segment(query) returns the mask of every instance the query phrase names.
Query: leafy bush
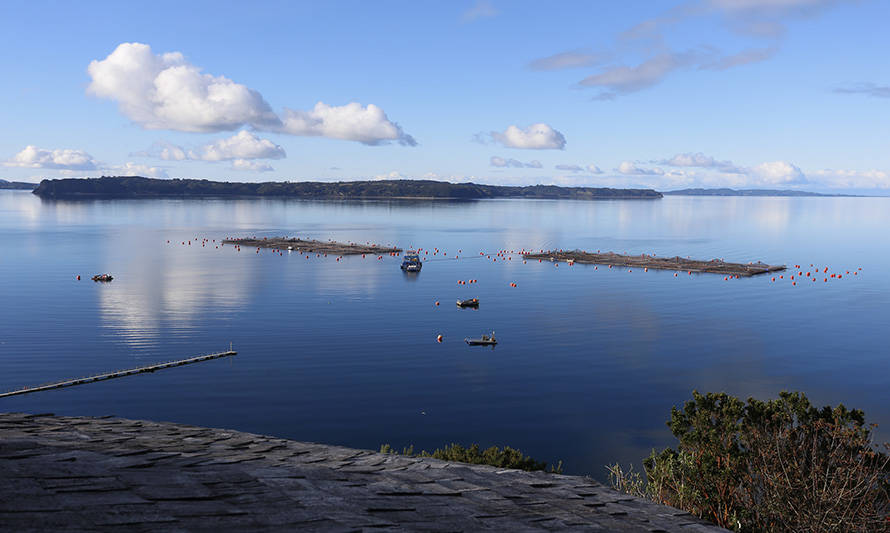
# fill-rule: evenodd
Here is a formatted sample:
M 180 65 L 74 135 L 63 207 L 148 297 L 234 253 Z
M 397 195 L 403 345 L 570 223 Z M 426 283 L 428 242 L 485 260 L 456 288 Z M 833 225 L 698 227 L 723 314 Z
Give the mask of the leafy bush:
M 422 451 L 418 454 L 414 453 L 413 446 L 404 448 L 400 454 L 418 457 L 429 457 L 448 461 L 488 465 L 502 468 L 519 469 L 529 471 L 541 471 L 546 469 L 548 463 L 537 461 L 528 456 L 524 456 L 521 451 L 507 446 L 501 448 L 494 446 L 481 450 L 478 444 L 473 444 L 467 448 L 453 443 L 443 448 L 437 449 L 432 452 Z M 379 452 L 392 454 L 399 453 L 387 444 L 383 444 Z M 560 461 L 555 467 L 551 467 L 551 472 L 562 473 L 562 462 Z
M 890 456 L 875 447 L 871 440 L 873 427 L 865 425 L 863 412 L 842 406 L 815 408 L 803 394 L 783 392 L 778 399 L 765 402 L 751 399 L 746 403 L 724 393 L 703 395 L 694 391 L 692 400 L 687 402 L 682 410 L 673 407 L 668 425 L 679 442 L 676 450 L 668 448 L 659 453 L 653 452 L 644 462 L 646 481 L 637 473 L 622 470 L 618 465 L 608 467 L 613 488 L 683 509 L 721 526 L 742 531 L 890 531 Z

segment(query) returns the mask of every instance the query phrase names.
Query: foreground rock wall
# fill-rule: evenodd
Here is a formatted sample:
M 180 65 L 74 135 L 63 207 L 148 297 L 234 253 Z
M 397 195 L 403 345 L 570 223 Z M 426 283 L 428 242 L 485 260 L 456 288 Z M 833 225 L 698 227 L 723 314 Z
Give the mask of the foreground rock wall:
M 481 530 L 512 531 L 571 529 L 610 531 L 723 531 L 681 511 L 617 493 L 586 477 L 535 473 L 384 454 L 341 447 L 307 443 L 226 430 L 122 419 L 0 413 L 0 529 L 15 531 L 78 530 L 298 530 L 352 531 L 365 529 L 474 531 Z

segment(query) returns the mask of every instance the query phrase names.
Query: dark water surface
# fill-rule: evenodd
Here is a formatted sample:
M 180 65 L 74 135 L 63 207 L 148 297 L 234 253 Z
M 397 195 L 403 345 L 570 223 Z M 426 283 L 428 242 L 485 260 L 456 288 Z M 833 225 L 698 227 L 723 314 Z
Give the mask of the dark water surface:
M 805 391 L 817 404 L 839 403 L 863 409 L 883 440 L 890 439 L 888 320 L 890 316 L 890 198 L 715 198 L 669 197 L 656 201 L 317 202 L 284 200 L 185 200 L 43 201 L 27 192 L 0 191 L 0 390 L 222 350 L 232 342 L 239 356 L 140 376 L 0 400 L 0 410 L 82 415 L 113 415 L 205 425 L 362 448 L 377 448 L 381 443 L 430 449 L 450 442 L 511 445 L 541 460 L 564 460 L 567 472 L 603 477 L 606 462 L 638 462 L 651 448 L 674 444 L 665 423 L 671 406 L 687 400 L 692 389 L 768 398 L 785 389 Z M 844 278 L 791 283 L 788 272 L 774 283 L 767 277 L 726 281 L 722 276 L 559 265 L 511 260 L 492 262 L 478 253 L 523 249 L 575 248 L 803 265 L 808 272 L 827 267 Z M 324 258 L 204 245 L 194 239 L 256 234 L 373 242 L 441 250 L 416 277 L 401 273 L 397 258 Z M 501 344 L 495 349 L 467 347 L 461 339 L 494 330 Z M 457 310 L 455 299 L 479 297 L 480 310 Z M 96 284 L 87 278 L 103 271 L 115 275 L 112 284 Z

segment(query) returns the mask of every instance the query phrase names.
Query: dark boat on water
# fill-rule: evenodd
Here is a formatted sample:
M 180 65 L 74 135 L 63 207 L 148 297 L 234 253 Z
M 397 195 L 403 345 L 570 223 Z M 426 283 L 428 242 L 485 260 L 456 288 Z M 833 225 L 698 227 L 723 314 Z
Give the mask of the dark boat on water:
M 96 282 L 109 282 L 113 280 L 113 277 L 109 274 L 105 273 L 107 274 L 95 275 L 91 278 L 91 279 Z
M 493 330 L 491 335 L 483 335 L 477 339 L 465 338 L 466 343 L 471 346 L 481 345 L 488 346 L 493 346 L 497 344 L 497 340 L 496 339 Z
M 457 306 L 461 308 L 479 308 L 479 302 L 477 298 L 471 298 L 473 299 L 459 300 L 456 302 Z
M 418 272 L 422 269 L 422 264 L 418 253 L 411 251 L 407 251 L 404 256 L 400 267 L 403 271 L 410 272 Z

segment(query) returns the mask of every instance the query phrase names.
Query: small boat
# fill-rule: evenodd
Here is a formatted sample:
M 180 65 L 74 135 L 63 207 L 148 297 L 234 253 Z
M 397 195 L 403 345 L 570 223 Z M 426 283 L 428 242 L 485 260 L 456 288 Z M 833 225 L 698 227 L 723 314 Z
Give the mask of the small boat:
M 113 277 L 109 274 L 105 273 L 107 274 L 95 275 L 91 278 L 91 279 L 96 282 L 109 282 L 113 280 Z
M 491 335 L 483 335 L 477 339 L 465 338 L 465 342 L 471 346 L 480 345 L 493 346 L 497 344 L 497 340 L 496 339 L 493 330 Z
M 477 298 L 471 298 L 473 299 L 459 300 L 456 303 L 456 305 L 461 308 L 479 308 L 479 302 Z
M 418 272 L 422 269 L 422 264 L 420 259 L 419 254 L 413 251 L 407 251 L 403 258 L 400 268 L 404 271 L 409 272 Z

